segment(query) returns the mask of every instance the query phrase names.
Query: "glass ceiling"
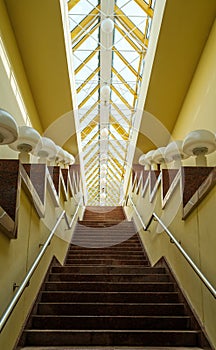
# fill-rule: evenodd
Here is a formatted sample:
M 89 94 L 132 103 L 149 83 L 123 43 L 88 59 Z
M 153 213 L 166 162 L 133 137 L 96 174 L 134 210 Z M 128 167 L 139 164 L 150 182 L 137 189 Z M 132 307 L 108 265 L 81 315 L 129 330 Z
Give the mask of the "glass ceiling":
M 83 155 L 84 168 L 88 198 L 88 205 L 120 205 L 122 198 L 122 188 L 124 176 L 126 169 L 126 161 L 132 126 L 141 84 L 144 61 L 148 44 L 155 1 L 133 0 L 68 0 L 69 20 L 73 57 L 77 99 L 78 103 L 78 115 L 81 137 L 81 151 Z

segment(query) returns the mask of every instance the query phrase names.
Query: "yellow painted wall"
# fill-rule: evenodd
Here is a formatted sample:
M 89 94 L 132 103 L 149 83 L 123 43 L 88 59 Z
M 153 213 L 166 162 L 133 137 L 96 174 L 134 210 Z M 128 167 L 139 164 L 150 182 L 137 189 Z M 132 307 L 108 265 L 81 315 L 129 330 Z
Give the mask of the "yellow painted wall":
M 199 205 L 188 217 L 186 220 L 182 220 L 182 204 L 180 204 L 181 192 L 181 186 L 178 184 L 172 196 L 163 210 L 161 204 L 161 193 L 159 188 L 157 194 L 157 198 L 153 204 L 149 204 L 149 194 L 147 193 L 143 199 L 139 195 L 133 194 L 133 199 L 145 223 L 149 220 L 149 211 L 155 211 L 162 219 L 177 239 L 181 242 L 182 246 L 215 288 L 216 288 L 216 275 L 215 271 L 216 261 L 215 249 L 216 245 L 216 217 L 215 213 L 216 203 L 216 185 Z M 154 264 L 163 256 L 165 256 L 192 306 L 197 314 L 211 341 L 216 348 L 216 301 L 207 289 L 202 283 L 177 249 L 170 241 L 168 237 L 157 223 L 153 222 L 151 225 L 151 234 L 140 229 L 140 222 L 134 213 L 134 218 L 137 225 L 140 230 L 140 234 L 145 246 L 151 262 Z M 215 62 L 216 54 L 216 23 L 215 23 L 205 47 L 180 114 L 172 135 L 176 139 L 182 139 L 192 130 L 204 128 L 216 133 L 216 66 Z M 208 164 L 216 166 L 216 151 L 208 157 Z M 194 165 L 194 160 L 192 157 L 183 163 Z M 128 214 L 131 215 L 131 208 L 128 208 Z
M 55 208 L 54 204 L 48 190 L 46 194 L 46 200 L 45 217 L 40 219 L 33 205 L 30 201 L 24 190 L 22 189 L 19 213 L 18 228 L 18 235 L 17 239 L 9 240 L 4 234 L 0 232 L 0 283 L 1 287 L 0 302 L 0 315 L 2 315 L 6 307 L 9 303 L 14 295 L 13 288 L 13 282 L 20 284 L 40 251 L 39 244 L 45 242 L 58 217 L 62 210 L 60 207 Z M 9 320 L 5 327 L 0 335 L 0 349 L 5 350 L 12 350 L 24 322 L 31 306 L 39 290 L 40 286 L 54 255 L 62 265 L 64 261 L 65 257 L 74 227 L 69 231 L 63 219 L 49 247 L 30 282 L 30 286 L 25 289 L 24 293 Z M 68 217 L 71 218 L 75 212 L 76 206 L 74 201 L 71 197 L 64 205 L 64 209 L 66 209 Z
M 38 130 L 41 134 L 42 130 L 42 127 L 40 123 L 39 118 L 34 102 L 28 82 L 25 74 L 25 70 L 22 61 L 16 42 L 13 30 L 7 12 L 4 1 L 0 0 L 0 37 L 9 60 L 11 67 L 11 72 L 14 74 L 26 106 L 29 117 L 34 128 Z M 4 71 L 3 66 L 1 59 L 0 60 L 0 107 L 5 109 L 12 114 L 17 121 L 20 126 L 24 124 L 22 116 L 12 90 L 9 83 L 7 75 Z
M 178 120 L 173 131 L 173 135 L 174 139 L 183 139 L 190 131 L 200 129 L 206 129 L 216 133 L 216 77 L 216 21 L 215 21 L 210 34 L 199 63 L 195 74 L 181 110 Z M 216 154 L 215 153 L 208 155 L 208 164 L 211 165 L 211 164 L 215 165 Z M 194 158 L 190 158 L 184 163 L 189 164 L 193 164 Z

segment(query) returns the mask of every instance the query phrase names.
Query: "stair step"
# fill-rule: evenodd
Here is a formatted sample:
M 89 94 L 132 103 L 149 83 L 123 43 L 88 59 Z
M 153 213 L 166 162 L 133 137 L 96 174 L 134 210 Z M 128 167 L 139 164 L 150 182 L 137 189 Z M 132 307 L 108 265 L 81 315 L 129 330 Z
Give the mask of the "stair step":
M 149 263 L 148 261 L 144 259 L 135 260 L 129 259 L 131 260 L 110 259 L 104 259 L 96 258 L 98 259 L 85 258 L 81 258 L 79 259 L 67 259 L 66 261 L 66 265 L 83 264 L 96 264 L 113 265 L 119 264 L 128 265 L 128 264 L 133 265 L 141 264 L 142 265 L 148 265 Z
M 71 292 L 65 291 L 43 291 L 41 294 L 41 302 L 102 302 L 107 303 L 112 302 L 113 304 L 122 302 L 129 303 L 134 303 L 134 302 L 138 303 L 142 302 L 147 303 L 178 303 L 178 292 L 103 292 L 95 291 L 97 292 L 87 291 L 84 292 L 80 291 Z
M 82 346 L 92 346 L 90 345 L 99 346 L 162 346 L 181 346 L 188 347 L 197 346 L 200 332 L 195 330 L 163 330 L 165 331 L 157 330 L 84 330 L 49 330 L 39 329 L 37 330 L 25 330 L 24 333 L 26 337 L 26 342 L 29 346 L 33 345 L 38 346 L 69 346 L 73 345 Z
M 71 242 L 76 245 L 79 244 L 81 245 L 81 243 L 95 243 L 95 247 L 98 248 L 96 247 L 100 248 L 100 246 L 98 246 L 98 243 L 102 244 L 101 243 L 113 245 L 118 245 L 118 247 L 122 246 L 123 247 L 127 247 L 132 250 L 135 248 L 140 247 L 140 243 L 135 241 L 129 242 L 127 242 L 127 236 L 126 238 L 122 237 L 98 237 L 87 235 L 83 235 L 83 237 L 79 236 L 76 237 L 76 236 L 73 237 Z
M 170 276 L 167 274 L 153 274 L 137 275 L 133 275 L 111 274 L 113 275 L 107 274 L 79 274 L 59 273 L 60 274 L 54 273 L 56 274 L 50 274 L 49 277 L 49 281 L 92 281 L 99 282 L 97 281 L 106 282 L 126 282 L 130 279 L 130 282 L 155 281 L 165 282 L 170 280 Z
M 170 282 L 145 282 L 141 283 L 141 282 L 126 283 L 122 282 L 118 283 L 102 282 L 96 283 L 98 282 L 65 282 L 62 281 L 58 282 L 45 282 L 45 290 L 49 290 L 82 291 L 105 291 L 114 292 L 121 291 L 123 292 L 128 291 L 133 292 L 162 291 L 174 291 L 174 283 Z
M 134 229 L 134 225 L 127 222 L 128 221 L 120 220 L 103 220 L 99 221 L 91 220 L 87 220 L 83 221 L 79 221 L 76 226 L 76 233 L 78 230 L 85 229 L 92 229 L 97 228 L 95 229 L 106 228 L 112 228 L 112 230 L 117 230 L 118 229 L 124 233 L 123 229 L 130 231 L 131 235 L 134 234 L 135 234 Z
M 71 244 L 69 248 L 68 253 L 74 252 L 75 250 L 82 251 L 91 252 L 93 251 L 101 253 L 108 252 L 106 253 L 113 252 L 117 252 L 115 251 L 124 252 L 131 252 L 129 251 L 133 252 L 131 253 L 142 252 L 143 255 L 143 250 L 140 244 L 138 247 L 137 247 L 130 250 L 127 246 L 123 247 L 116 245 L 115 245 L 110 248 L 109 247 L 105 248 L 86 248 L 80 247 L 76 245 Z
M 122 316 L 80 316 L 56 316 L 48 315 L 44 316 L 34 315 L 32 318 L 32 327 L 36 329 L 48 329 L 71 330 L 69 329 L 78 330 L 90 329 L 93 330 L 99 330 L 103 329 L 107 330 L 111 329 L 118 330 L 130 329 L 131 330 L 141 329 L 149 330 L 153 328 L 160 330 L 181 330 L 185 329 L 186 330 L 190 328 L 190 316 Z
M 103 257 L 110 258 L 119 258 L 124 259 L 125 257 L 129 258 L 128 257 L 137 259 L 138 258 L 143 258 L 146 260 L 148 259 L 144 256 L 143 252 L 118 252 L 120 251 L 113 252 L 109 252 L 103 251 L 105 252 L 89 251 L 88 249 L 87 253 L 85 250 L 78 250 L 76 251 L 72 251 L 68 253 L 67 258 L 71 258 L 88 257 L 95 258 L 103 256 Z
M 147 259 L 143 254 L 137 255 L 126 255 L 126 256 L 122 254 L 98 254 L 92 253 L 88 254 L 84 254 L 74 253 L 76 254 L 71 254 L 67 256 L 67 259 L 71 260 L 76 259 L 101 259 L 101 258 L 110 260 L 111 259 L 116 260 L 114 259 L 121 260 L 143 260 L 147 261 Z
M 111 240 L 113 241 L 105 241 L 97 239 L 98 240 L 86 240 L 72 239 L 72 243 L 80 248 L 96 248 L 94 249 L 103 248 L 109 248 L 114 247 L 116 246 L 117 248 L 121 247 L 133 250 L 137 248 L 140 248 L 140 244 L 138 243 L 133 243 L 133 244 L 125 242 L 121 243 L 121 241 Z
M 140 275 L 147 274 L 164 274 L 166 270 L 162 267 L 150 267 L 138 266 L 140 267 L 134 266 L 114 266 L 116 265 L 108 266 L 100 266 L 102 265 L 94 266 L 96 265 L 92 266 L 91 265 L 85 266 L 80 265 L 78 266 L 53 266 L 51 272 L 54 273 L 70 273 L 79 274 L 83 273 L 85 274 L 92 273 L 93 270 L 95 275 L 96 274 L 123 274 L 137 275 L 142 274 Z
M 163 315 L 161 316 L 170 315 L 180 315 L 184 316 L 185 312 L 184 308 L 184 304 L 178 303 L 156 303 L 158 304 L 150 303 L 116 303 L 114 306 L 113 303 L 90 303 L 86 302 L 80 303 L 44 303 L 40 302 L 38 305 L 38 314 L 41 315 L 99 315 L 97 316 L 106 315 L 129 315 L 134 316 L 141 315 L 150 316 Z
M 114 255 L 120 254 L 124 254 L 125 256 L 130 255 L 130 256 L 137 255 L 142 255 L 144 256 L 143 250 L 140 248 L 133 251 L 128 250 L 124 248 L 120 249 L 121 248 L 115 249 L 113 248 L 115 247 L 109 248 L 100 249 L 96 248 L 91 248 L 89 249 L 75 246 L 74 247 L 68 250 L 68 256 L 71 256 L 75 254 L 97 254 L 97 255 L 104 254 L 109 254 L 113 256 Z M 74 249 L 75 247 L 76 247 L 76 249 Z

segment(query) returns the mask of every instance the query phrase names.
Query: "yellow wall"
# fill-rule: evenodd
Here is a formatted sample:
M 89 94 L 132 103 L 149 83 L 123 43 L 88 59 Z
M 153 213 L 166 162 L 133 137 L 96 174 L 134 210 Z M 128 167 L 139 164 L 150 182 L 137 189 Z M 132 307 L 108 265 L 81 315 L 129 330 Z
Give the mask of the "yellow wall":
M 62 210 L 61 207 L 55 207 L 48 190 L 46 194 L 46 200 L 45 217 L 40 219 L 36 210 L 26 194 L 22 189 L 18 223 L 18 235 L 17 239 L 9 240 L 4 234 L 0 232 L 0 281 L 1 289 L 0 316 L 3 313 L 6 307 L 11 300 L 14 294 L 13 289 L 13 282 L 20 284 L 40 251 L 39 244 L 45 242 L 58 217 Z M 70 230 L 65 230 L 67 227 L 63 219 L 49 247 L 30 282 L 30 286 L 25 289 L 24 293 L 5 327 L 0 335 L 0 349 L 5 350 L 12 350 L 14 345 L 31 306 L 39 290 L 42 281 L 46 273 L 48 267 L 54 255 L 58 259 L 60 263 L 63 263 L 68 247 L 74 227 Z M 71 197 L 67 202 L 63 203 L 63 207 L 67 210 L 67 214 L 70 220 L 76 209 L 75 201 Z
M 173 139 L 183 139 L 190 131 L 198 129 L 207 129 L 215 133 L 216 133 L 216 77 L 216 21 L 215 21 L 210 34 L 199 63 L 195 74 L 181 110 L 178 120 L 173 131 Z M 208 155 L 208 164 L 211 165 L 211 164 L 215 165 L 215 153 Z M 190 165 L 193 161 L 193 158 L 189 158 L 185 163 Z
M 149 202 L 149 195 L 148 191 L 143 199 L 140 195 L 133 194 L 133 199 L 145 223 L 148 221 L 149 213 L 154 210 L 162 219 L 177 239 L 181 242 L 182 246 L 215 288 L 216 288 L 216 276 L 215 272 L 216 260 L 215 252 L 216 242 L 216 237 L 215 233 L 216 221 L 215 211 L 216 205 L 216 185 L 193 212 L 188 216 L 186 220 L 182 220 L 181 187 L 179 183 L 172 196 L 163 210 L 161 204 L 161 193 L 159 188 L 157 193 L 157 197 L 151 205 Z M 145 246 L 151 262 L 154 264 L 163 256 L 165 256 L 191 304 L 197 314 L 209 337 L 215 348 L 216 346 L 216 334 L 215 330 L 216 320 L 216 301 L 207 289 L 201 282 L 194 272 L 174 245 L 170 243 L 168 236 L 164 233 L 159 225 L 154 222 L 151 225 L 151 234 L 140 229 L 140 222 L 134 213 L 135 222 L 140 230 L 140 234 Z M 204 128 L 216 133 L 216 117 L 215 113 L 216 109 L 216 66 L 215 62 L 216 54 L 216 23 L 215 23 L 205 47 L 180 114 L 172 135 L 176 139 L 184 139 L 188 132 L 197 129 Z M 216 166 L 216 151 L 208 157 L 208 164 Z M 194 165 L 194 159 L 192 157 L 183 163 Z M 128 208 L 128 212 L 130 216 L 132 209 Z
M 11 65 L 11 71 L 14 74 L 26 106 L 29 117 L 34 128 L 41 132 L 42 132 L 42 128 L 39 119 L 38 115 L 27 79 L 25 73 L 25 71 L 16 42 L 13 30 L 11 26 L 10 22 L 5 5 L 3 0 L 0 0 L 0 37 L 9 60 L 9 64 Z M 0 60 L 0 107 L 5 109 L 12 114 L 17 121 L 19 125 L 24 124 L 22 116 L 15 98 L 11 87 L 10 86 L 7 75 L 4 71 L 3 66 L 1 59 Z

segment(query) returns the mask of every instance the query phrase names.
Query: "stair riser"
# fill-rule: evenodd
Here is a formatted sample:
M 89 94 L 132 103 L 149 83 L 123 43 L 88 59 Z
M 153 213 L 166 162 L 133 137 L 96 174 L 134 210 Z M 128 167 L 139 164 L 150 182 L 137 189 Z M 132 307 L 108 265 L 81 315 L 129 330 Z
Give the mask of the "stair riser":
M 119 303 L 123 302 L 128 303 L 178 303 L 178 293 L 145 293 L 136 292 L 130 293 L 131 292 L 126 293 L 122 293 L 92 292 L 53 292 L 43 292 L 41 296 L 41 302 L 85 302 L 90 302 L 113 303 Z
M 143 265 L 148 266 L 148 261 L 144 259 L 134 260 L 127 260 L 109 259 L 86 259 L 82 258 L 84 259 L 67 259 L 66 261 L 66 265 L 77 265 L 75 264 L 82 265 L 87 264 L 87 265 L 91 264 L 102 265 Z
M 141 330 L 149 330 L 153 328 L 159 330 L 180 330 L 189 329 L 190 325 L 190 318 L 176 317 L 171 318 L 167 317 L 160 318 L 160 317 L 128 317 L 94 317 L 90 316 L 86 317 L 70 317 L 64 316 L 66 317 L 58 316 L 60 317 L 44 316 L 34 316 L 32 319 L 32 324 L 33 328 L 38 329 L 47 329 L 71 330 L 69 329 L 78 330 L 95 330 L 93 329 L 107 330 L 111 329 L 116 330 L 123 330 L 127 329 L 134 330 L 138 329 Z
M 130 279 L 130 282 L 154 282 L 152 281 L 166 282 L 170 280 L 169 275 L 149 275 L 151 274 L 145 275 L 124 275 L 126 276 L 120 275 L 84 275 L 64 274 L 50 274 L 49 279 L 49 281 L 90 281 L 94 282 L 98 281 L 105 282 L 126 282 Z
M 107 253 L 130 252 L 130 250 L 132 254 L 142 253 L 143 255 L 143 250 L 140 245 L 136 248 L 133 248 L 133 250 L 131 250 L 126 247 L 120 247 L 117 245 L 110 248 L 105 248 L 101 249 L 97 248 L 83 248 L 76 245 L 71 245 L 68 252 L 69 254 L 75 252 L 75 251 L 82 252 L 82 251 L 87 254 L 89 252 L 97 252 L 98 254 L 101 253 Z
M 132 243 L 134 244 L 123 242 L 124 243 L 118 242 L 110 242 L 105 244 L 105 242 L 101 242 L 97 241 L 98 242 L 84 241 L 80 241 L 77 239 L 76 241 L 75 238 L 72 242 L 73 246 L 73 249 L 78 249 L 82 248 L 91 249 L 110 249 L 110 248 L 119 250 L 123 248 L 123 249 L 128 250 L 134 250 L 134 251 L 138 249 L 140 252 L 140 244 L 136 243 Z M 97 246 L 96 244 L 97 242 Z
M 81 235 L 90 234 L 94 236 L 98 236 L 98 234 L 104 236 L 108 236 L 127 237 L 129 236 L 132 240 L 136 241 L 138 240 L 136 236 L 133 228 L 121 227 L 123 226 L 118 225 L 106 227 L 107 226 L 99 226 L 95 227 L 83 226 L 84 225 L 76 227 L 76 230 L 74 234 L 78 236 L 78 234 Z
M 103 252 L 87 252 L 89 253 L 83 252 L 75 251 L 68 254 L 67 259 L 80 258 L 86 257 L 87 258 L 96 258 L 100 257 L 107 258 L 113 258 L 126 259 L 130 258 L 135 259 L 139 259 L 139 258 L 147 260 L 143 253 L 141 253 L 143 252 L 130 254 L 129 252 L 125 253 L 125 252 Z
M 189 333 L 176 331 L 159 332 L 149 331 L 144 332 L 140 331 L 128 332 L 119 331 L 114 332 L 110 331 L 102 332 L 92 331 L 72 331 L 65 332 L 57 331 L 49 332 L 41 330 L 37 332 L 25 332 L 27 345 L 42 346 L 113 346 L 169 346 L 196 347 L 198 344 L 198 332 L 192 332 Z
M 127 250 L 135 250 L 141 246 L 139 244 L 135 244 L 121 243 L 121 241 L 115 241 L 117 240 L 111 241 L 104 241 L 97 239 L 99 240 L 81 240 L 75 239 L 71 242 L 75 245 L 80 248 L 95 249 L 101 249 L 114 247 L 127 248 Z
M 136 285 L 135 283 L 131 284 L 126 283 L 126 284 L 121 283 L 117 284 L 111 283 L 110 284 L 104 283 L 91 283 L 57 282 L 46 282 L 45 285 L 45 290 L 56 291 L 54 290 L 65 291 L 86 291 L 109 292 L 118 292 L 116 291 L 123 292 L 155 292 L 153 291 L 160 292 L 158 291 L 165 292 L 174 291 L 174 284 L 170 283 L 156 283 L 153 284 L 149 283 Z
M 129 251 L 130 249 L 133 250 L 141 246 L 137 243 L 126 243 L 126 240 L 124 239 L 115 239 L 117 238 L 110 239 L 104 238 L 106 239 L 100 238 L 92 238 L 88 236 L 89 237 L 83 238 L 73 238 L 72 241 L 73 244 L 78 246 L 82 248 L 93 248 L 98 249 L 109 248 L 113 246 L 123 247 L 127 247 Z
M 80 260 L 84 259 L 89 260 L 95 260 L 99 259 L 108 260 L 119 260 L 124 261 L 124 260 L 128 261 L 132 260 L 139 261 L 149 261 L 143 255 L 137 256 L 138 255 L 127 256 L 118 254 L 114 255 L 108 254 L 101 254 L 97 255 L 93 254 L 85 255 L 78 254 L 74 254 L 67 257 L 66 261 L 75 260 Z
M 132 235 L 128 233 L 128 234 L 125 233 L 124 235 L 120 234 L 115 234 L 114 232 L 110 233 L 112 234 L 105 232 L 106 233 L 98 232 L 95 233 L 90 231 L 85 230 L 82 234 L 81 232 L 74 234 L 74 236 L 72 238 L 72 243 L 74 239 L 84 240 L 89 239 L 89 240 L 92 239 L 104 241 L 110 241 L 119 242 L 117 241 L 124 243 L 124 242 L 128 244 L 140 244 L 137 238 L 130 238 L 131 236 Z
M 177 316 L 184 315 L 184 306 L 180 304 L 169 304 L 167 307 L 167 304 L 142 304 L 144 305 L 136 304 L 115 304 L 113 307 L 113 303 L 108 304 L 86 303 L 65 303 L 67 304 L 59 303 L 43 303 L 45 304 L 39 303 L 38 306 L 38 314 L 41 315 L 99 315 L 97 316 L 106 315 L 119 315 L 132 316 L 145 315 L 156 316 L 160 315 L 167 316 Z
M 65 273 L 69 274 L 70 273 L 79 274 L 83 273 L 85 274 L 92 273 L 93 270 L 95 275 L 96 274 L 120 274 L 124 275 L 126 274 L 130 275 L 147 274 L 164 274 L 166 269 L 162 268 L 146 267 L 138 268 L 135 266 L 130 267 L 122 266 L 99 266 L 95 267 L 87 266 L 64 266 L 62 267 L 53 267 L 52 269 L 52 273 Z

